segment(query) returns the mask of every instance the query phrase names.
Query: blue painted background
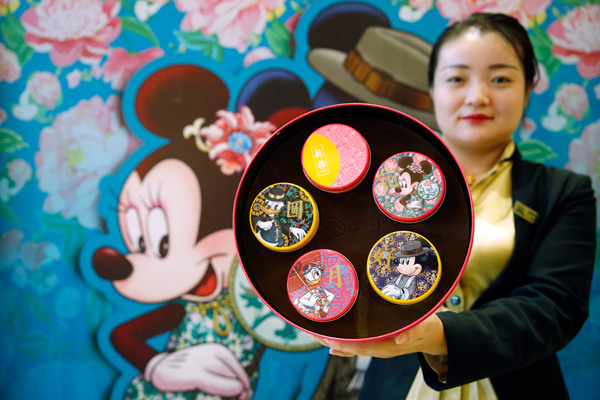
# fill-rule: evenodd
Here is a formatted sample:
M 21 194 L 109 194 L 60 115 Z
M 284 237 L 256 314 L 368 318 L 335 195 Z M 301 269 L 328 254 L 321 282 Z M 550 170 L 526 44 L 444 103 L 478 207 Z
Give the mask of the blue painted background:
M 233 97 L 251 75 L 274 67 L 296 72 L 312 96 L 325 80 L 305 61 L 308 52 L 307 33 L 314 18 L 330 5 L 350 2 L 323 0 L 271 1 L 211 1 L 210 10 L 218 10 L 217 5 L 227 5 L 234 22 L 229 25 L 202 26 L 193 18 L 208 12 L 199 7 L 207 2 L 161 1 L 120 1 L 0 0 L 0 140 L 2 163 L 0 174 L 0 395 L 4 399 L 63 398 L 106 399 L 121 377 L 116 355 L 102 349 L 115 316 L 134 315 L 145 308 L 114 296 L 109 285 L 96 284 L 79 269 L 90 261 L 81 248 L 107 231 L 98 209 L 103 179 L 131 168 L 132 161 L 156 146 L 120 120 L 120 100 L 127 82 L 135 71 L 149 63 L 189 58 L 215 67 L 226 80 Z M 542 65 L 542 79 L 531 99 L 524 124 L 514 137 L 527 158 L 591 175 L 598 194 L 600 181 L 600 2 L 568 0 L 546 1 L 425 1 L 394 0 L 362 2 L 381 9 L 393 28 L 411 31 L 431 42 L 449 22 L 477 10 L 500 11 L 515 15 L 527 27 Z M 600 266 L 596 260 L 589 319 L 576 339 L 559 354 L 572 398 L 599 398 L 600 369 Z M 242 7 L 254 7 L 254 32 L 230 40 L 233 28 L 241 26 Z

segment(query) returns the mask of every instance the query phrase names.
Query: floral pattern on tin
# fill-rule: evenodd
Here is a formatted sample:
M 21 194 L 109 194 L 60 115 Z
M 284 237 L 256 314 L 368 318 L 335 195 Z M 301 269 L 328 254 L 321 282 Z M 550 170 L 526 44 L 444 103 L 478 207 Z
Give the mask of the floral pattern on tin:
M 388 217 L 401 222 L 418 222 L 432 215 L 440 206 L 445 195 L 445 180 L 441 171 L 435 162 L 425 155 L 414 152 L 404 152 L 394 155 L 383 162 L 376 173 L 373 185 L 373 194 L 377 205 Z
M 268 247 L 286 248 L 298 244 L 302 241 L 310 239 L 309 232 L 313 225 L 315 210 L 313 206 L 313 201 L 306 192 L 296 185 L 285 183 L 278 183 L 268 187 L 261 192 L 253 202 L 250 213 L 250 218 L 253 231 L 258 239 Z
M 342 254 L 329 250 L 315 250 L 305 254 L 296 261 L 292 267 L 288 276 L 287 287 L 290 300 L 297 311 L 307 318 L 316 321 L 330 321 L 341 317 L 351 308 L 357 298 L 358 290 L 358 282 L 356 272 L 351 263 Z
M 438 252 L 429 240 L 416 233 L 408 231 L 397 231 L 389 234 L 380 239 L 373 247 L 369 255 L 367 265 L 369 280 L 372 286 L 379 295 L 388 301 L 399 304 L 409 304 L 423 300 L 431 294 L 437 285 L 441 272 L 441 262 Z

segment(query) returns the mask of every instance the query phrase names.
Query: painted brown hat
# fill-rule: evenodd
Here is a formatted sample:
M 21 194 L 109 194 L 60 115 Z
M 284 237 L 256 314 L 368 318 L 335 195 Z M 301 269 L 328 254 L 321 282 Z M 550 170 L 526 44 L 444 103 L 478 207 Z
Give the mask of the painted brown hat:
M 415 240 L 411 240 L 406 242 L 402 243 L 400 250 L 395 253 L 395 258 L 402 258 L 415 257 L 426 253 L 431 249 L 427 247 L 423 247 L 420 241 Z
M 422 38 L 405 31 L 385 27 L 374 26 L 366 28 L 353 50 L 347 53 L 334 49 L 316 48 L 308 52 L 308 61 L 323 77 L 348 94 L 362 102 L 381 105 L 396 109 L 417 119 L 433 129 L 438 129 L 428 88 L 427 77 L 427 68 L 432 45 Z

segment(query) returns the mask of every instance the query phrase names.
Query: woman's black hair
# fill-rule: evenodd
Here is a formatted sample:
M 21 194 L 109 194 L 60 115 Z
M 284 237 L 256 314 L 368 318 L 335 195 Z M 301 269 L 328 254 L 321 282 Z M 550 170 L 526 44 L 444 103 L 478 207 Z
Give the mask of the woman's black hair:
M 526 88 L 531 89 L 536 82 L 536 78 L 538 70 L 538 63 L 530 40 L 526 30 L 516 19 L 507 15 L 499 13 L 474 13 L 465 19 L 457 22 L 446 28 L 438 38 L 433 46 L 429 61 L 428 70 L 428 84 L 431 89 L 433 85 L 435 70 L 437 66 L 440 49 L 446 42 L 459 36 L 471 29 L 478 29 L 481 33 L 496 32 L 505 38 L 507 42 L 511 44 L 515 50 L 523 66 L 525 75 Z

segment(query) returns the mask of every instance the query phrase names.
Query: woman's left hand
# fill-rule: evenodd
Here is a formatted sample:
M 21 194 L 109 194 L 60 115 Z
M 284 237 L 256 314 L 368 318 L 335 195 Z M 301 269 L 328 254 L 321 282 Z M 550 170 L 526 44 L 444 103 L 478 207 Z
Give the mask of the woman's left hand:
M 345 357 L 349 357 L 358 355 L 363 356 L 371 356 L 381 358 L 387 358 L 410 353 L 420 352 L 435 355 L 446 355 L 447 351 L 446 342 L 442 323 L 438 316 L 434 313 L 420 323 L 398 334 L 379 339 L 359 341 L 343 341 L 334 339 L 311 336 L 314 340 L 323 345 L 330 348 L 330 354 Z

